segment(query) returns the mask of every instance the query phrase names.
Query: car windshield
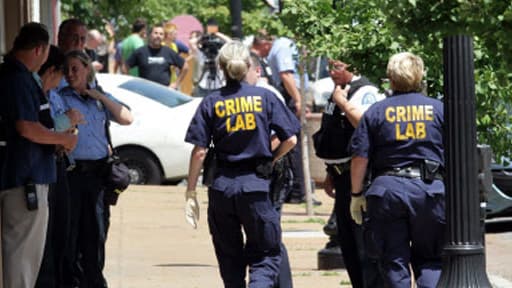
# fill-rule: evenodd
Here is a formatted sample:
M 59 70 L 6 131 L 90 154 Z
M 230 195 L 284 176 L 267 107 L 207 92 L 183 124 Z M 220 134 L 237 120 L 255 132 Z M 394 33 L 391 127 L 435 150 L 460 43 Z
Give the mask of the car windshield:
M 174 90 L 168 88 L 164 86 L 147 80 L 141 79 L 132 79 L 120 85 L 119 87 L 144 96 L 148 98 L 152 99 L 162 104 L 172 108 L 183 104 L 188 102 L 192 100 L 192 97 L 186 95 Z

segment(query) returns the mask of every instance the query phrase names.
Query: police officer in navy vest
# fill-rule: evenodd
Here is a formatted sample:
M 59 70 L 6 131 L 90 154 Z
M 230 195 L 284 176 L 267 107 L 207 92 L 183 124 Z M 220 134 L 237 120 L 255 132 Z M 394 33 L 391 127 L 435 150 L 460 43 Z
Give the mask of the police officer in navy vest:
M 352 186 L 351 215 L 355 222 L 360 224 L 365 210 L 368 228 L 372 235 L 377 253 L 383 268 L 385 280 L 390 287 L 411 287 L 410 266 L 418 287 L 436 287 L 441 271 L 441 253 L 444 241 L 445 219 L 445 198 L 442 172 L 444 163 L 443 152 L 443 103 L 420 93 L 424 66 L 421 58 L 410 53 L 399 53 L 390 58 L 387 68 L 387 73 L 393 95 L 371 106 L 363 116 L 352 138 L 351 150 L 353 155 L 351 167 Z M 373 181 L 367 191 L 363 193 L 363 180 L 370 162 Z
M 350 156 L 348 148 L 351 137 L 364 111 L 374 103 L 385 97 L 378 92 L 378 88 L 363 76 L 355 75 L 347 69 L 349 65 L 337 60 L 329 60 L 329 67 L 330 75 L 335 85 L 335 89 L 324 110 L 320 130 L 313 135 L 315 150 L 317 156 L 325 161 L 327 173 L 324 183 L 324 189 L 327 194 L 335 199 L 335 208 L 337 227 L 337 234 L 345 265 L 353 287 L 378 287 L 374 282 L 377 275 L 376 268 L 374 268 L 365 255 L 363 248 L 361 229 L 353 221 L 350 216 L 350 194 L 351 190 L 350 177 Z
M 239 41 L 233 41 L 225 44 L 220 50 L 217 60 L 227 79 L 227 85 L 204 98 L 192 120 L 186 135 L 185 141 L 194 144 L 190 162 L 186 200 L 186 217 L 189 223 L 196 227 L 199 216 L 199 208 L 196 197 L 196 184 L 207 148 L 212 140 L 214 144 L 217 166 L 213 181 L 208 191 L 208 222 L 221 274 L 225 287 L 246 287 L 245 279 L 247 266 L 249 266 L 249 287 L 274 287 L 281 261 L 280 251 L 281 235 L 279 215 L 272 205 L 268 194 L 273 164 L 294 146 L 299 128 L 295 117 L 273 93 L 266 89 L 250 85 L 242 81 L 250 67 L 250 57 L 248 49 Z M 275 132 L 281 143 L 277 150 L 272 154 L 270 137 L 271 129 Z

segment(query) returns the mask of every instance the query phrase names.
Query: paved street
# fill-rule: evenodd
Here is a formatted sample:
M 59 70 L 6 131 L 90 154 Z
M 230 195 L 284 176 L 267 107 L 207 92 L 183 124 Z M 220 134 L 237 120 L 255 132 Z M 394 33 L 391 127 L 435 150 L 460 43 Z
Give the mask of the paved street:
M 201 207 L 201 217 L 198 229 L 194 230 L 185 222 L 183 210 L 184 202 L 183 186 L 133 186 L 120 197 L 117 207 L 112 208 L 112 221 L 107 246 L 107 260 L 105 272 L 111 288 L 171 288 L 222 287 L 206 221 L 207 196 L 204 190 L 199 191 L 199 199 Z M 318 287 L 351 287 L 345 270 L 321 271 L 317 270 L 317 252 L 324 247 L 328 237 L 322 233 L 322 228 L 330 213 L 333 202 L 321 190 L 317 190 L 317 196 L 325 204 L 315 208 L 315 216 L 307 217 L 304 205 L 285 205 L 282 221 L 284 240 L 289 252 L 295 288 Z M 512 232 L 487 234 L 487 271 L 495 287 L 511 288 L 512 284 L 507 280 L 512 280 Z

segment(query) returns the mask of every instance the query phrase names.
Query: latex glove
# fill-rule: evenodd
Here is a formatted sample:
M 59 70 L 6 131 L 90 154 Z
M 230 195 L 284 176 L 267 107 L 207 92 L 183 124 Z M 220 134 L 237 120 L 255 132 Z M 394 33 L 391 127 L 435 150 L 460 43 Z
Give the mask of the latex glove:
M 351 216 L 355 223 L 359 225 L 361 225 L 363 221 L 363 217 L 362 212 L 366 212 L 366 198 L 362 195 L 358 195 L 360 196 L 352 196 L 351 199 L 350 208 Z
M 189 224 L 192 225 L 194 229 L 196 229 L 200 214 L 200 210 L 196 195 L 197 195 L 196 191 L 186 191 L 186 196 L 185 215 L 186 219 Z

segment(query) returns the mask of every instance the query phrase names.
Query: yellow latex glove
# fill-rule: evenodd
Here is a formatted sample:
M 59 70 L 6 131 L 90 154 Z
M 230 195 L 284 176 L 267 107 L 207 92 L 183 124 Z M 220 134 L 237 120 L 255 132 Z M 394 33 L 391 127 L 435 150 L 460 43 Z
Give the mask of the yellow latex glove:
M 363 194 L 358 196 L 352 196 L 351 199 L 350 208 L 351 216 L 355 223 L 359 225 L 363 224 L 363 218 L 362 211 L 366 212 L 366 199 Z
M 186 197 L 185 213 L 186 221 L 196 229 L 197 227 L 197 222 L 199 221 L 200 211 L 199 205 L 197 199 L 197 195 L 196 191 L 186 191 L 185 195 Z

